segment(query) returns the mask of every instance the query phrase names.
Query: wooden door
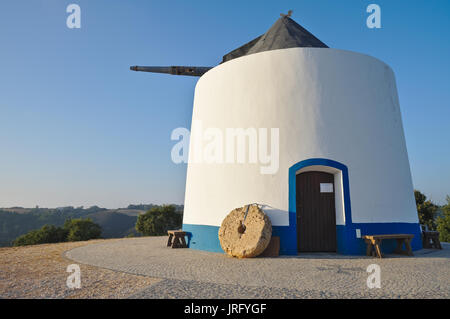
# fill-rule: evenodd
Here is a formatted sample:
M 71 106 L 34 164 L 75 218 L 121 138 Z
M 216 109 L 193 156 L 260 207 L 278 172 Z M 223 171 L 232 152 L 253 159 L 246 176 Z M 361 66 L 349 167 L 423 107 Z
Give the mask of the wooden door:
M 324 172 L 312 171 L 303 173 L 296 175 L 296 198 L 297 220 L 297 240 L 299 252 L 336 252 L 336 220 L 335 205 L 334 182 L 334 175 Z

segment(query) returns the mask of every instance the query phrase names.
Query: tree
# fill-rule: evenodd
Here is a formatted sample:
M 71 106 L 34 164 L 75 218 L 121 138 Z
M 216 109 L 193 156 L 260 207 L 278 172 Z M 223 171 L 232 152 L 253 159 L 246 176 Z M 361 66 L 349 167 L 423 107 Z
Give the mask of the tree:
M 167 234 L 167 230 L 174 229 L 180 229 L 182 222 L 182 214 L 176 211 L 175 205 L 164 205 L 162 206 L 154 207 L 152 208 L 144 214 L 139 215 L 135 226 L 136 230 L 146 236 L 159 236 Z
M 427 197 L 418 190 L 414 190 L 414 192 L 419 219 L 420 224 L 425 225 L 431 230 L 436 230 L 435 218 L 439 207 L 432 202 L 431 200 L 427 200 Z
M 31 231 L 17 238 L 13 243 L 14 246 L 34 245 L 38 244 L 53 243 L 63 242 L 66 241 L 67 232 L 63 229 L 61 227 L 57 227 L 53 225 L 45 225 L 40 229 Z
M 450 196 L 447 195 L 446 198 L 447 204 L 443 206 L 442 207 L 442 215 L 438 217 L 436 222 L 437 224 L 437 229 L 439 232 L 440 241 L 446 242 L 450 242 Z
M 71 241 L 79 241 L 100 238 L 101 232 L 101 227 L 93 222 L 89 219 L 72 219 L 68 218 L 65 222 L 63 227 L 59 227 L 52 225 L 45 225 L 40 229 L 31 231 L 17 238 L 13 243 L 14 246 L 34 245 L 48 243 L 55 243 Z
M 87 240 L 100 238 L 102 230 L 100 226 L 95 223 L 89 218 L 85 219 L 67 219 L 63 227 L 67 233 L 67 241 L 83 241 Z

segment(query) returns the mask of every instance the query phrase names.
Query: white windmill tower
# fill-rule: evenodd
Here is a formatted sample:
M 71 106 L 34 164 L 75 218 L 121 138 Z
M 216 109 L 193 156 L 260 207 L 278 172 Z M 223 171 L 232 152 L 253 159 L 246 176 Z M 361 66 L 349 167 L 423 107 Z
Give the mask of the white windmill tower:
M 222 252 L 217 233 L 223 219 L 232 209 L 251 203 L 261 203 L 273 223 L 273 236 L 280 236 L 280 254 L 296 254 L 303 251 L 334 251 L 345 254 L 365 254 L 365 247 L 361 235 L 406 233 L 415 235 L 412 245 L 413 250 L 421 248 L 420 231 L 394 75 L 390 67 L 378 59 L 363 54 L 330 48 L 290 18 L 288 14 L 281 17 L 266 33 L 224 56 L 221 64 L 213 68 L 202 68 L 199 81 L 196 85 L 186 186 L 183 229 L 190 233 L 189 243 L 191 248 Z M 222 162 L 219 155 L 212 162 L 198 160 L 198 150 L 204 150 L 208 143 L 203 137 L 208 129 L 224 132 Z M 247 133 L 245 162 L 234 161 L 239 150 L 230 156 L 227 132 L 236 132 L 236 128 Z M 268 146 L 273 156 L 269 162 L 259 156 L 256 161 L 249 159 L 256 132 L 256 147 L 260 150 L 263 130 L 268 134 Z M 392 249 L 387 241 L 386 251 Z

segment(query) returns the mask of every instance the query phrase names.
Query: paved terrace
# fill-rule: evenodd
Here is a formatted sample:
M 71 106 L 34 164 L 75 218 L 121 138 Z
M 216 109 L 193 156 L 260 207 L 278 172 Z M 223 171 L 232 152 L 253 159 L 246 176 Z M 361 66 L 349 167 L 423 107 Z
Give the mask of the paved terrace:
M 275 258 L 236 259 L 228 257 L 224 254 L 185 249 L 172 249 L 166 247 L 167 237 L 144 237 L 100 242 L 66 251 L 65 257 L 80 263 L 131 274 L 161 279 L 129 297 L 136 298 L 450 298 L 450 244 L 444 243 L 443 250 L 424 249 L 416 252 L 414 257 L 387 255 L 385 259 L 379 259 L 362 256 L 345 256 L 334 254 L 304 254 L 297 256 L 282 256 Z M 381 267 L 381 289 L 369 289 L 366 283 L 368 275 L 367 266 L 374 263 Z

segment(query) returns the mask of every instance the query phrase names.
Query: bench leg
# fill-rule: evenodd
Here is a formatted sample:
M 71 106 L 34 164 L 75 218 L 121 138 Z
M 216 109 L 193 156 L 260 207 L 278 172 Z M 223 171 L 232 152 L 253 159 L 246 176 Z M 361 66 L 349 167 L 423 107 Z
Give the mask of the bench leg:
M 406 253 L 408 256 L 413 256 L 413 254 L 410 242 L 411 242 L 411 238 L 407 238 L 405 241 Z
M 438 249 L 442 249 L 442 248 L 439 238 L 437 238 L 437 247 Z
M 396 239 L 397 241 L 397 246 L 394 252 L 394 253 L 403 255 L 412 256 L 413 256 L 412 250 L 410 245 L 411 239 L 410 238 L 406 238 L 404 239 Z M 405 249 L 403 249 L 403 244 L 405 245 Z
M 368 256 L 372 256 L 373 249 L 373 245 L 372 245 L 371 241 L 366 239 L 365 241 L 366 245 L 366 255 Z
M 438 249 L 442 249 L 439 239 L 437 236 L 433 236 L 432 239 L 432 248 Z
M 174 239 L 174 244 L 173 242 L 172 248 L 187 248 L 187 245 L 184 236 L 178 235 L 176 235 Z
M 177 234 L 174 238 L 174 242 L 173 243 L 172 248 L 179 248 L 180 244 L 179 242 L 179 238 Z
M 426 249 L 430 248 L 430 239 L 427 235 L 423 235 L 423 248 L 428 248 Z
M 181 238 L 181 247 L 183 248 L 187 248 L 187 244 L 186 243 L 185 238 L 183 235 Z
M 172 244 L 172 240 L 173 234 L 169 234 L 168 243 L 167 242 L 167 247 L 170 247 Z
M 397 242 L 397 246 L 394 252 L 398 254 L 402 254 L 402 248 L 404 240 L 402 239 L 396 239 Z
M 378 258 L 383 258 L 383 254 L 382 254 L 380 246 L 382 241 L 380 239 L 376 239 L 378 240 L 375 240 L 375 247 L 376 253 Z

